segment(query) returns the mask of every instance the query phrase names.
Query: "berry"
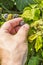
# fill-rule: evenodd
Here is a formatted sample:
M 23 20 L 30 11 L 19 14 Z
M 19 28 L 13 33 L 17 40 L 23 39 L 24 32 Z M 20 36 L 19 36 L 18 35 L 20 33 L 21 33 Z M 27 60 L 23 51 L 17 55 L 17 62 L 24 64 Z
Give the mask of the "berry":
M 5 20 L 8 16 L 7 12 L 5 15 L 4 13 L 4 15 Z
M 18 14 L 14 14 L 13 17 L 13 18 L 17 18 L 19 15 Z
M 21 21 L 19 25 L 21 26 L 25 24 L 24 21 Z

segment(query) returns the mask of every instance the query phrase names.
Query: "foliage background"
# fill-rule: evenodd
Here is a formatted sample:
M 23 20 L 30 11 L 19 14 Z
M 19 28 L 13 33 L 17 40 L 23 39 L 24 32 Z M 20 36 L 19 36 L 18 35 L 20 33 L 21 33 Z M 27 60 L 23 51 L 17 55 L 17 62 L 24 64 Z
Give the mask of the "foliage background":
M 0 0 L 0 26 L 6 21 L 12 19 L 12 16 L 15 16 L 16 13 L 16 18 L 18 13 L 18 16 L 23 18 L 25 23 L 29 24 L 30 26 L 30 33 L 28 33 L 28 39 L 27 37 L 28 43 L 28 51 L 27 60 L 25 64 L 26 65 L 43 65 L 43 0 Z M 7 14 L 7 15 L 6 16 L 6 14 Z

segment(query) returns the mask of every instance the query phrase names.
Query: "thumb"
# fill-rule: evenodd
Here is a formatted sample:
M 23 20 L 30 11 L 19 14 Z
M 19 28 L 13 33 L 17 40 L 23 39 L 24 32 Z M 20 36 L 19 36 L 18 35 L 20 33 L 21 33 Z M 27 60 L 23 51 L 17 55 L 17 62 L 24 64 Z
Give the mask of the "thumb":
M 18 37 L 22 39 L 23 40 L 27 38 L 27 34 L 29 30 L 29 25 L 28 24 L 24 24 L 19 30 L 17 33 Z

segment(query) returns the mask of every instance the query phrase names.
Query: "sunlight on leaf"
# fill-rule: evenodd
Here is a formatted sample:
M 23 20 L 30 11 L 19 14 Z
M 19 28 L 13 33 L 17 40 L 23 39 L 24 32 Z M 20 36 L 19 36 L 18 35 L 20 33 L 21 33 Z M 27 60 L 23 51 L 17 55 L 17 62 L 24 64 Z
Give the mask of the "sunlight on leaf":
M 42 46 L 42 36 L 40 35 L 39 34 L 36 40 L 35 47 L 37 53 L 38 51 Z
M 28 40 L 31 42 L 37 38 L 37 34 L 32 34 L 34 35 L 29 36 Z

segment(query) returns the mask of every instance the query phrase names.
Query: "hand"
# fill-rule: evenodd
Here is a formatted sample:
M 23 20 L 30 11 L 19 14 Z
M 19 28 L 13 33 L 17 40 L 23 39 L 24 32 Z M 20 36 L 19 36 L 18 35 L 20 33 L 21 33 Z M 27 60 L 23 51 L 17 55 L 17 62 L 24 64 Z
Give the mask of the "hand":
M 15 18 L 15 19 L 9 21 L 4 23 L 4 25 L 1 27 L 1 29 L 0 29 L 0 52 L 2 53 L 0 54 L 0 59 L 1 59 L 1 65 L 24 65 L 27 56 L 28 47 L 27 47 L 27 40 L 26 39 L 27 39 L 27 33 L 28 33 L 29 25 L 28 24 L 24 24 L 22 27 L 18 26 L 18 27 L 16 27 L 22 21 L 22 18 Z M 12 34 L 16 33 L 15 35 Z M 17 30 L 15 31 L 15 30 Z M 16 27 L 16 28 L 15 27 Z M 16 33 L 17 32 L 17 33 Z

